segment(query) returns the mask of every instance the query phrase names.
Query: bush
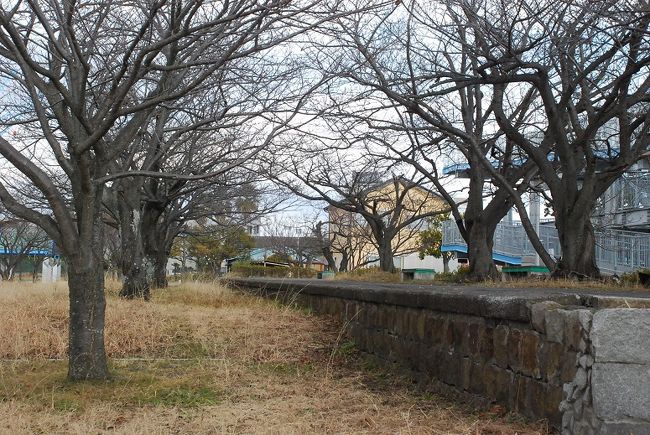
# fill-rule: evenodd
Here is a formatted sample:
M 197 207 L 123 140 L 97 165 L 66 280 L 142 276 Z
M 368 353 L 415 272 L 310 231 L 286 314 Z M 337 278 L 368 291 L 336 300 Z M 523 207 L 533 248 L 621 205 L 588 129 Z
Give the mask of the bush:
M 234 263 L 231 269 L 231 273 L 238 276 L 247 277 L 272 277 L 295 278 L 314 278 L 318 272 L 310 268 L 305 268 L 293 266 L 291 267 L 268 267 L 247 263 Z
M 437 281 L 448 282 L 453 283 L 457 283 L 465 281 L 469 272 L 469 267 L 465 265 L 460 265 L 457 270 L 453 272 L 441 273 L 436 273 L 434 280 Z
M 637 272 L 630 272 L 628 273 L 624 273 L 620 275 L 620 284 L 624 286 L 631 286 L 638 285 L 639 283 L 639 277 Z

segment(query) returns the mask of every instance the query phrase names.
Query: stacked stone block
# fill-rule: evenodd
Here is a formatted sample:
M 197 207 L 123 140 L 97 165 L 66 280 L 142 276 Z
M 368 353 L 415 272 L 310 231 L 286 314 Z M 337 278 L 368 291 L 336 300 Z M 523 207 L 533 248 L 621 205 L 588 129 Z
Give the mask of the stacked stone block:
M 556 297 L 554 302 L 531 299 L 475 297 L 462 299 L 461 295 L 412 292 L 400 290 L 378 291 L 363 288 L 341 289 L 334 285 L 300 286 L 283 283 L 271 287 L 265 282 L 266 292 L 310 308 L 316 312 L 337 316 L 348 327 L 348 332 L 359 348 L 389 362 L 405 366 L 427 381 L 433 381 L 445 387 L 483 398 L 485 402 L 498 403 L 534 419 L 548 419 L 551 425 L 567 434 L 650 434 L 650 309 L 597 309 L 592 298 L 582 305 L 576 296 Z M 260 288 L 262 284 L 249 281 L 246 285 Z

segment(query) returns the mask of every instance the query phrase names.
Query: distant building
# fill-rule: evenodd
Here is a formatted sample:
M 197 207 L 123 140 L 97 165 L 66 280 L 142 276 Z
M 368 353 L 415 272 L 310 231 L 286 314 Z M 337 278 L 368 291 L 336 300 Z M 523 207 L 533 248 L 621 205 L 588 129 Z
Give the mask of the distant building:
M 328 212 L 329 220 L 328 234 L 331 248 L 337 267 L 346 262 L 348 270 L 379 265 L 378 251 L 367 221 L 359 214 L 329 205 L 325 210 Z M 365 196 L 366 200 L 374 203 L 378 211 L 395 210 L 397 198 L 403 194 L 404 209 L 399 218 L 402 222 L 415 215 L 446 208 L 446 203 L 438 194 L 402 178 L 385 181 L 374 180 L 361 194 Z M 423 269 L 443 272 L 443 261 L 430 255 L 421 260 L 418 253 L 420 232 L 428 228 L 426 219 L 420 219 L 402 228 L 393 240 L 392 247 L 395 255 L 393 261 L 396 269 Z M 418 210 L 415 214 L 412 210 Z

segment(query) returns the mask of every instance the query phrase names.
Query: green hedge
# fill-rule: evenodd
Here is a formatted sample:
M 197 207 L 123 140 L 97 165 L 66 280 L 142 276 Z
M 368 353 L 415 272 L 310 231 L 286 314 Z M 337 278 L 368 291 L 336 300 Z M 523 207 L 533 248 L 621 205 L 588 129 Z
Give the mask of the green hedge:
M 292 267 L 268 267 L 246 263 L 234 263 L 230 272 L 238 276 L 249 277 L 281 277 L 304 278 L 311 278 L 316 277 L 317 273 L 316 271 L 310 268 Z

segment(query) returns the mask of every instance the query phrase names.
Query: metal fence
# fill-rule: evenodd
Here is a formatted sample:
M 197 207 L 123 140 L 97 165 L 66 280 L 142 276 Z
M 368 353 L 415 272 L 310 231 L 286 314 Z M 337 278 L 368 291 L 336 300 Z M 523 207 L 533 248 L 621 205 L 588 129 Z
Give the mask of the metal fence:
M 608 274 L 632 272 L 636 270 L 650 267 L 650 233 L 609 229 L 607 230 L 596 231 L 596 260 L 601 272 Z M 493 253 L 522 258 L 535 256 L 536 254 L 521 224 L 509 224 L 502 222 L 497 226 L 494 237 Z M 557 258 L 562 254 L 556 228 L 552 225 L 542 224 L 539 228 L 539 237 L 542 244 L 551 255 Z M 443 223 L 443 247 L 450 249 L 466 250 L 466 244 L 460 233 L 455 222 L 450 220 Z

